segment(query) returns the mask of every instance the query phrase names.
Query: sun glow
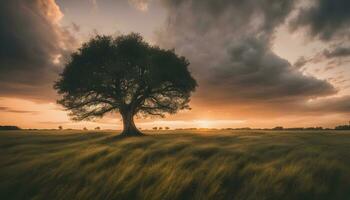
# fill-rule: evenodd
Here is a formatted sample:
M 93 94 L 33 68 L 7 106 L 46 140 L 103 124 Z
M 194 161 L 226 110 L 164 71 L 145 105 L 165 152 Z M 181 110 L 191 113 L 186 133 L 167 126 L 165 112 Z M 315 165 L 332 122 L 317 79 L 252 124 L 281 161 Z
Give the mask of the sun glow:
M 213 126 L 213 121 L 207 120 L 196 120 L 198 121 L 194 121 L 197 127 L 200 128 L 212 128 Z

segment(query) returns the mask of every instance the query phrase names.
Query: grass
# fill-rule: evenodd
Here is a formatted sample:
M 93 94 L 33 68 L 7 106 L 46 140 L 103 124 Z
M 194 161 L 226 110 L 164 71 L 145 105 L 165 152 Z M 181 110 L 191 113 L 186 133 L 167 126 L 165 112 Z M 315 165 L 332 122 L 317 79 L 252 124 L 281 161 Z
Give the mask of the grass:
M 150 131 L 149 136 L 136 138 L 115 138 L 110 132 L 45 131 L 0 131 L 0 199 L 8 200 L 13 199 L 85 199 L 150 199 L 154 200 L 179 199 L 283 199 L 350 199 L 350 131 L 345 131 L 243 131 L 226 131 L 190 132 L 169 131 L 162 134 Z

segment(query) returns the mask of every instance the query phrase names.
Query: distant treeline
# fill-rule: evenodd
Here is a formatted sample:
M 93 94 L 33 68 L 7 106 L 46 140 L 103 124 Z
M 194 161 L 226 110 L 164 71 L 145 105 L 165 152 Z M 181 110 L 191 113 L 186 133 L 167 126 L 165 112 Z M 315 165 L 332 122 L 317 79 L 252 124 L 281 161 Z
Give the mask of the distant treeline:
M 174 130 L 334 130 L 330 128 L 314 127 L 304 127 L 286 128 L 281 127 L 269 128 L 256 128 L 245 127 L 241 128 L 178 128 Z
M 350 130 L 350 125 L 341 125 L 336 127 L 335 126 L 335 130 Z
M 275 131 L 284 130 L 290 130 L 294 131 L 301 130 L 350 130 L 350 125 L 340 125 L 333 128 L 335 129 L 330 128 L 316 127 L 297 127 L 285 128 L 281 126 L 279 126 L 272 128 L 252 128 L 248 127 L 234 128 L 177 128 L 172 130 L 277 130 Z M 0 126 L 0 130 L 21 130 L 21 128 L 17 126 Z M 170 128 L 168 127 L 154 127 L 151 129 L 156 130 L 170 130 Z M 25 129 L 28 130 L 56 130 L 58 129 Z M 96 127 L 95 130 L 103 130 L 99 127 Z M 66 130 L 82 130 L 80 129 L 63 129 Z M 63 130 L 62 126 L 60 126 L 58 130 L 62 130 Z M 102 129 L 105 130 L 113 131 L 112 129 Z M 82 129 L 85 130 L 89 130 L 86 128 Z
M 301 130 L 350 130 L 350 125 L 339 125 L 341 126 L 337 126 L 333 129 L 331 128 L 315 127 L 297 127 L 285 128 L 281 126 L 279 126 L 272 128 L 252 128 L 248 127 L 236 128 L 223 128 L 219 129 L 215 128 L 179 128 L 174 130 L 270 130 L 274 131 L 285 130 L 290 130 L 294 131 Z
M 16 126 L 0 126 L 0 130 L 19 130 L 22 129 Z

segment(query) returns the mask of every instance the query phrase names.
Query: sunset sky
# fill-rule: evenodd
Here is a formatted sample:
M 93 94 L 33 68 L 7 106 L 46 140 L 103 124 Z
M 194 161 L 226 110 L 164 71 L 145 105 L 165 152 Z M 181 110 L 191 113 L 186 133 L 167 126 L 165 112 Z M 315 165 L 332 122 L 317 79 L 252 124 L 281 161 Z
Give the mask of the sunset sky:
M 330 127 L 350 121 L 350 0 L 173 0 L 1 0 L 0 5 L 0 103 L 0 125 L 17 125 L 23 128 L 57 128 L 60 124 L 65 128 L 93 128 L 97 126 L 108 129 L 122 129 L 119 113 L 114 113 L 92 122 L 72 122 L 63 108 L 56 103 L 58 97 L 52 86 L 64 66 L 66 60 L 81 44 L 97 34 L 117 35 L 138 32 L 150 43 L 168 49 L 175 49 L 176 53 L 184 56 L 190 60 L 190 70 L 199 85 L 190 102 L 192 109 L 164 118 L 136 119 L 136 126 L 143 128 L 150 128 L 154 126 L 167 126 L 175 128 L 201 127 L 205 128 L 270 127 L 278 126 L 291 127 L 316 126 Z

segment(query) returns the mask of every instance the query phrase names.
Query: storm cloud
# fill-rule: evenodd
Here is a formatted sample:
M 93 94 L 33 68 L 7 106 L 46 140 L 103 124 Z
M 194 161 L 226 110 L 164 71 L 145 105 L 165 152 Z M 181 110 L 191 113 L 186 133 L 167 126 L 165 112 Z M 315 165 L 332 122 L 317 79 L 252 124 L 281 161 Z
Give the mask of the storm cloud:
M 204 0 L 198 0 L 186 1 L 182 0 L 170 1 L 163 2 L 169 12 L 166 27 L 159 32 L 158 43 L 167 48 L 175 48 L 177 52 L 188 57 L 191 62 L 191 70 L 199 80 L 199 88 L 197 96 L 204 101 L 225 104 L 236 102 L 270 102 L 288 102 L 304 100 L 315 97 L 331 95 L 336 93 L 336 89 L 327 81 L 304 75 L 294 67 L 286 60 L 280 57 L 272 51 L 272 47 L 275 31 L 281 24 L 285 23 L 286 19 L 294 8 L 294 1 L 286 0 L 255 1 L 221 0 L 216 1 Z
M 306 28 L 308 31 L 311 37 L 315 37 L 325 41 L 333 40 L 335 39 L 340 40 L 345 38 L 349 40 L 350 16 L 350 0 L 317 0 L 311 1 L 313 5 L 306 7 L 300 9 L 297 16 L 291 23 L 291 30 L 296 30 L 300 28 Z
M 335 99 L 315 100 L 311 106 L 308 99 L 322 99 L 337 93 L 337 89 L 327 81 L 302 73 L 301 68 L 310 61 L 315 63 L 326 60 L 345 58 L 350 55 L 349 45 L 333 45 L 319 51 L 314 57 L 306 55 L 300 59 L 293 65 L 273 51 L 276 34 L 279 27 L 286 26 L 295 32 L 306 29 L 313 40 L 332 41 L 345 41 L 349 35 L 350 6 L 348 0 L 313 0 L 306 6 L 299 8 L 300 0 L 160 0 L 125 0 L 123 5 L 131 6 L 132 13 L 124 13 L 124 15 L 110 15 L 109 11 L 115 13 L 113 1 L 88 1 L 86 9 L 81 9 L 80 3 L 76 3 L 75 14 L 87 12 L 89 16 L 98 13 L 104 18 L 98 18 L 97 22 L 104 22 L 101 31 L 106 27 L 111 27 L 117 19 L 126 24 L 135 24 L 124 30 L 142 32 L 146 28 L 153 30 L 153 26 L 143 26 L 142 18 L 132 16 L 144 16 L 148 12 L 159 11 L 152 7 L 153 3 L 161 3 L 166 11 L 167 20 L 156 33 L 156 37 L 152 42 L 164 48 L 175 48 L 176 52 L 188 58 L 191 63 L 190 69 L 199 83 L 199 87 L 193 98 L 194 104 L 210 109 L 220 104 L 224 112 L 230 107 L 254 110 L 251 115 L 256 115 L 259 106 L 267 110 L 283 110 L 287 107 L 298 112 L 315 111 L 329 112 L 333 110 L 348 112 L 347 97 Z M 63 14 L 54 0 L 2 0 L 0 6 L 0 96 L 11 96 L 54 101 L 55 92 L 51 87 L 62 67 L 62 58 L 69 54 L 76 44 L 76 40 L 68 30 L 60 25 Z M 72 24 L 74 31 L 88 33 L 87 29 L 95 30 L 91 22 L 79 21 Z M 68 9 L 71 4 L 61 4 L 69 20 L 84 19 L 84 15 L 69 15 Z M 102 21 L 105 17 L 111 20 Z M 63 5 L 68 5 L 65 10 Z
M 22 96 L 39 99 L 46 98 L 53 95 L 52 87 L 52 83 L 58 73 L 61 69 L 58 64 L 59 60 L 70 50 L 75 41 L 71 34 L 65 29 L 61 27 L 59 23 L 63 15 L 54 0 L 32 0 L 28 1 L 16 0 L 2 0 L 0 3 L 0 89 L 0 96 Z

